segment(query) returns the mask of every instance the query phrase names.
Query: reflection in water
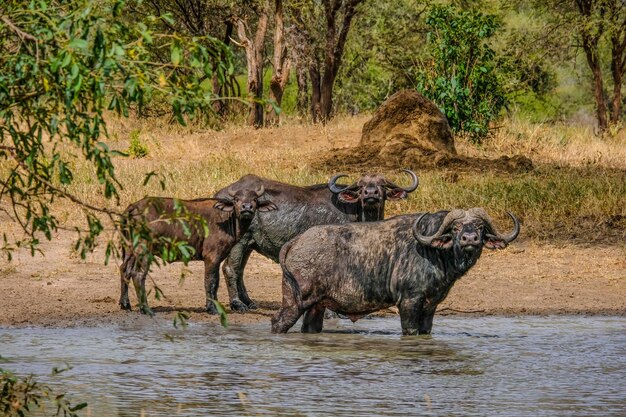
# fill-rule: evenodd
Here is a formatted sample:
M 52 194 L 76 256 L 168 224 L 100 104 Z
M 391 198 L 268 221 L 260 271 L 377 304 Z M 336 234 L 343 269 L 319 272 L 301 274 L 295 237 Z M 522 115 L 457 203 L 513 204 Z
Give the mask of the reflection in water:
M 58 384 L 74 398 L 88 401 L 90 405 L 85 415 L 137 416 L 248 415 L 496 415 L 500 416 L 541 415 L 549 416 L 626 415 L 626 319 L 605 317 L 543 317 L 497 318 L 442 317 L 437 319 L 434 336 L 402 337 L 397 319 L 362 320 L 354 324 L 347 320 L 336 320 L 326 333 L 315 335 L 292 334 L 269 335 L 269 325 L 234 326 L 228 329 L 208 324 L 194 324 L 184 331 L 173 331 L 169 325 L 155 320 L 154 325 L 133 328 L 115 327 L 64 329 L 37 328 L 27 329 L 0 329 L 0 354 L 9 361 L 4 366 L 21 374 L 33 373 L 46 382 Z M 53 378 L 49 377 L 52 367 L 70 363 L 74 368 Z M 170 342 L 162 335 L 165 331 L 176 334 L 176 342 Z

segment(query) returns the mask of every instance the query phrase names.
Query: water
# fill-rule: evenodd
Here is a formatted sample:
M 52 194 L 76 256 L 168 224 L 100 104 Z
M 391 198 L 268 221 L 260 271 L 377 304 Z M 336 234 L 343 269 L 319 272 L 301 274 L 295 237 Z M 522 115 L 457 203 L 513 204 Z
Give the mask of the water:
M 82 414 L 93 416 L 299 415 L 304 416 L 402 415 L 501 416 L 622 416 L 626 415 L 626 319 L 619 317 L 436 317 L 432 337 L 402 337 L 398 318 L 362 320 L 354 324 L 346 320 L 335 320 L 322 335 L 303 335 L 295 332 L 284 335 L 270 335 L 269 324 L 238 326 L 223 329 L 213 324 L 194 324 L 183 331 L 175 331 L 169 323 L 156 321 L 136 328 L 125 327 L 0 329 L 0 354 L 8 360 L 1 366 L 22 375 L 34 374 L 41 380 L 67 392 L 75 402 L 88 401 L 90 406 Z M 50 376 L 53 367 L 64 367 L 68 362 L 73 368 L 55 377 Z M 175 335 L 174 343 L 164 337 L 164 333 Z

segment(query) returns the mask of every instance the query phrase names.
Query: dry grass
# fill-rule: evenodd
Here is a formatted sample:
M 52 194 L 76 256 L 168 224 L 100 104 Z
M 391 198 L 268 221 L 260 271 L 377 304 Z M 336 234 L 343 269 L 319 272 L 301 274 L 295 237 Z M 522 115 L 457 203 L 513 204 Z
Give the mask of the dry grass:
M 493 137 L 489 139 L 484 147 L 477 147 L 463 140 L 457 140 L 457 149 L 468 156 L 496 157 L 503 155 L 519 154 L 529 157 L 536 163 L 549 164 L 565 167 L 572 167 L 609 168 L 626 170 L 626 127 L 613 134 L 602 137 L 594 134 L 592 126 L 539 123 L 532 123 L 515 118 L 506 120 Z
M 493 139 L 478 147 L 458 138 L 457 149 L 462 155 L 496 158 L 503 155 L 521 154 L 530 157 L 537 167 L 532 172 L 504 174 L 492 172 L 456 173 L 445 171 L 417 171 L 421 181 L 420 188 L 406 203 L 388 204 L 388 215 L 418 211 L 481 206 L 493 213 L 497 220 L 505 221 L 504 210 L 510 210 L 523 219 L 525 236 L 555 239 L 590 238 L 603 240 L 626 235 L 626 133 L 605 139 L 595 137 L 590 130 L 578 127 L 528 124 L 517 120 L 507 120 Z M 292 121 L 279 128 L 257 130 L 239 126 L 226 126 L 222 131 L 174 126 L 162 120 L 109 119 L 110 147 L 127 151 L 133 131 L 148 148 L 148 156 L 138 159 L 116 158 L 117 175 L 122 185 L 120 208 L 146 195 L 167 195 L 182 198 L 194 198 L 208 196 L 247 173 L 252 173 L 286 182 L 303 185 L 327 181 L 333 173 L 311 169 L 310 163 L 320 152 L 335 148 L 357 145 L 366 116 L 353 117 L 339 117 L 326 126 L 301 124 Z M 100 196 L 100 189 L 86 165 L 76 161 L 76 181 L 71 190 L 83 200 L 98 204 L 109 204 Z M 80 218 L 80 209 L 61 201 L 55 208 L 62 220 L 72 222 Z M 142 187 L 145 174 L 154 170 L 165 177 L 167 189 L 163 192 L 154 178 L 146 187 Z M 396 171 L 384 173 L 400 183 L 407 180 Z M 345 172 L 357 176 L 359 172 Z

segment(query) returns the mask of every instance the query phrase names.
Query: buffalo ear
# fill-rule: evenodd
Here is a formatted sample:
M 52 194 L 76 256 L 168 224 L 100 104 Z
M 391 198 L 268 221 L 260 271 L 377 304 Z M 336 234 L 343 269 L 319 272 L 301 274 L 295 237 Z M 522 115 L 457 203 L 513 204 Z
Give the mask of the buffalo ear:
M 274 203 L 268 200 L 266 201 L 259 201 L 258 203 L 257 210 L 261 212 L 266 212 L 276 210 L 279 208 Z
M 359 200 L 359 194 L 353 191 L 351 191 L 345 190 L 347 191 L 343 191 L 338 194 L 338 197 L 341 202 L 348 203 L 357 203 Z
M 395 189 L 388 190 L 386 194 L 386 198 L 389 200 L 394 200 L 405 199 L 408 197 L 408 193 L 403 189 L 399 188 L 393 188 Z
M 503 249 L 507 247 L 508 243 L 502 239 L 497 238 L 496 236 L 490 235 L 489 234 L 485 237 L 484 246 L 488 249 Z
M 234 203 L 231 201 L 221 199 L 217 201 L 217 203 L 213 207 L 224 212 L 232 212 L 234 209 Z

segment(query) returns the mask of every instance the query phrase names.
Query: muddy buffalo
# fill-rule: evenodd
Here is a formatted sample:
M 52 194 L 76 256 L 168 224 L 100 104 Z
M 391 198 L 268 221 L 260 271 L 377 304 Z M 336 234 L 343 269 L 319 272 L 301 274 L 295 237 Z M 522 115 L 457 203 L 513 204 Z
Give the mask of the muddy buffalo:
M 227 283 L 231 309 L 235 311 L 245 311 L 256 306 L 248 295 L 243 282 L 243 272 L 248 259 L 253 250 L 277 262 L 280 250 L 285 243 L 315 225 L 373 221 L 384 219 L 385 200 L 396 200 L 405 198 L 418 187 L 419 182 L 416 174 L 409 170 L 404 170 L 411 178 L 411 185 L 404 187 L 396 185 L 380 174 L 369 174 L 363 176 L 353 184 L 340 186 L 336 182 L 345 175 L 339 174 L 332 177 L 328 183 L 301 187 L 283 183 L 249 174 L 229 186 L 233 189 L 248 187 L 250 183 L 263 183 L 266 196 L 281 208 L 279 212 L 260 213 L 252 222 L 248 230 L 231 250 L 222 268 Z M 224 197 L 227 189 L 216 192 L 216 197 Z
M 466 273 L 478 260 L 484 247 L 491 249 L 504 248 L 519 235 L 520 228 L 519 221 L 509 212 L 515 227 L 510 234 L 504 235 L 497 232 L 493 222 L 482 208 L 398 216 L 388 220 L 367 224 L 326 225 L 312 228 L 285 245 L 281 251 L 280 260 L 283 271 L 283 306 L 272 320 L 272 332 L 286 333 L 304 313 L 302 332 L 321 332 L 323 324 L 323 310 L 327 308 L 350 317 L 354 321 L 366 314 L 395 305 L 399 308 L 403 335 L 430 334 L 435 308 L 446 297 L 454 282 Z
M 193 260 L 203 260 L 205 265 L 205 274 L 204 279 L 206 295 L 206 310 L 213 315 L 216 311 L 212 300 L 217 300 L 217 292 L 219 281 L 219 266 L 241 235 L 247 231 L 256 213 L 276 210 L 276 205 L 268 199 L 260 199 L 264 194 L 263 184 L 250 184 L 253 188 L 242 188 L 238 190 L 228 189 L 224 197 L 218 198 L 191 200 L 176 200 L 169 198 L 151 197 L 145 198 L 129 206 L 126 211 L 128 221 L 144 221 L 148 228 L 152 242 L 146 242 L 151 253 L 157 255 L 162 253 L 164 242 L 176 242 L 185 241 L 194 249 Z M 141 313 L 153 315 L 148 305 L 145 288 L 145 282 L 148 271 L 146 264 L 132 247 L 132 238 L 127 238 L 123 247 L 123 262 L 120 268 L 121 280 L 121 294 L 119 303 L 122 309 L 130 310 L 131 306 L 128 295 L 128 284 L 132 280 L 136 291 Z

